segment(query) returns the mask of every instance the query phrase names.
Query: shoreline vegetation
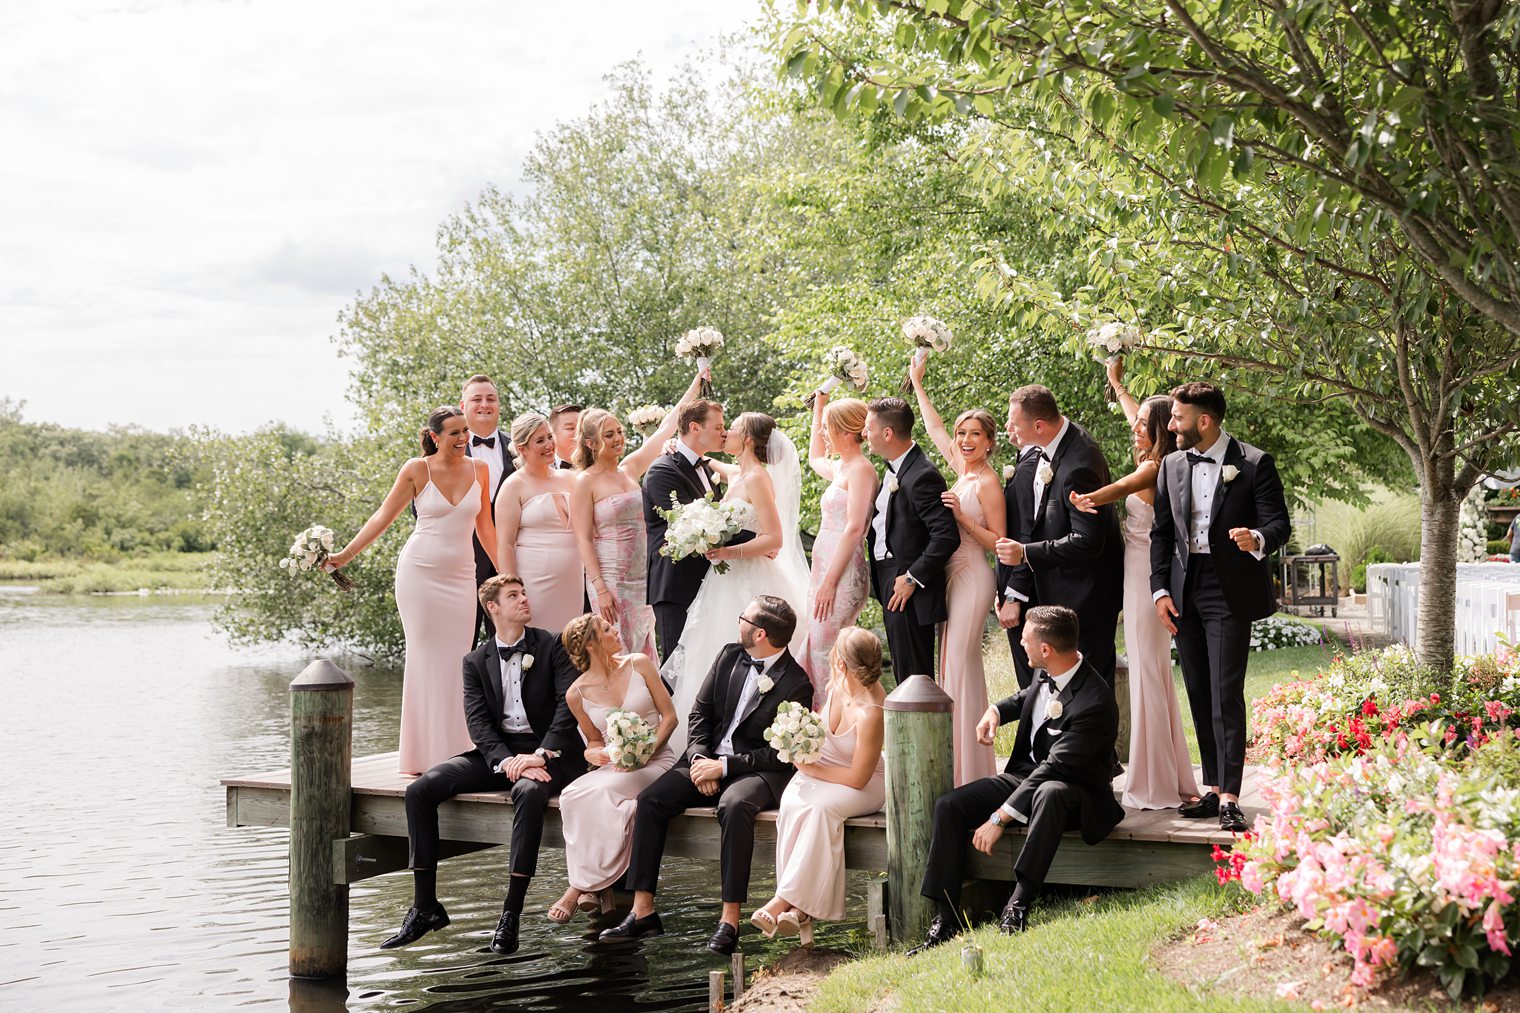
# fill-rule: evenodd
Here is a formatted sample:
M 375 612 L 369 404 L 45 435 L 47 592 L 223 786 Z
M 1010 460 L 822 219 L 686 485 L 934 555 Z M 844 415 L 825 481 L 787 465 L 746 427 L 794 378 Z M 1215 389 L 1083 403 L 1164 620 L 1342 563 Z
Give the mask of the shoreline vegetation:
M 219 594 L 209 586 L 212 552 L 157 551 L 108 561 L 86 559 L 48 558 L 34 560 L 0 559 L 0 587 L 28 587 L 36 589 L 36 593 L 52 596 L 115 594 Z

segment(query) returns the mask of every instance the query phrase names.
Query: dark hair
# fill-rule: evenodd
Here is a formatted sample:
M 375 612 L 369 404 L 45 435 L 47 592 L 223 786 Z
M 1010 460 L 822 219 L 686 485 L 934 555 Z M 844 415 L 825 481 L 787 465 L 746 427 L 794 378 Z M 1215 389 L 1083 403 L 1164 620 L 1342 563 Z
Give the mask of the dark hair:
M 1221 390 L 1212 384 L 1202 381 L 1193 381 L 1176 387 L 1171 393 L 1171 397 L 1180 403 L 1197 407 L 1202 413 L 1210 415 L 1218 422 L 1222 422 L 1226 413 L 1226 400 Z
M 885 427 L 891 429 L 898 438 L 911 438 L 914 421 L 914 414 L 912 409 L 904 399 L 894 396 L 875 398 L 868 403 L 869 412 L 876 415 L 880 423 Z
M 1167 455 L 1176 450 L 1176 442 L 1167 428 L 1171 416 L 1172 400 L 1168 395 L 1153 395 L 1139 405 L 1139 414 L 1145 423 L 1147 435 L 1151 443 L 1151 447 L 1142 460 L 1151 460 L 1159 465 Z
M 462 417 L 464 413 L 459 407 L 453 405 L 440 407 L 431 412 L 428 417 L 426 427 L 421 434 L 421 446 L 423 456 L 431 456 L 438 452 L 438 446 L 435 437 L 441 435 L 447 419 L 454 417 Z
M 775 418 L 763 413 L 753 412 L 745 412 L 735 421 L 734 426 L 741 434 L 753 440 L 753 449 L 756 457 L 761 464 L 769 464 L 768 449 L 770 437 L 776 426 Z
M 1060 413 L 1057 402 L 1052 392 L 1044 385 L 1030 384 L 1017 388 L 1010 396 L 1010 405 L 1017 405 L 1024 416 L 1030 420 L 1041 420 L 1053 423 L 1060 419 Z
M 767 640 L 773 647 L 786 647 L 796 630 L 797 620 L 795 612 L 785 599 L 772 595 L 758 595 L 753 602 L 757 607 L 757 614 L 754 624 L 765 632 Z
M 489 578 L 478 586 L 477 597 L 483 611 L 488 603 L 495 600 L 500 589 L 504 586 L 510 584 L 515 584 L 520 587 L 525 587 L 523 580 L 515 574 L 499 574 Z
M 1041 641 L 1059 653 L 1068 653 L 1077 649 L 1079 638 L 1079 621 L 1075 611 L 1065 606 L 1053 605 L 1032 606 L 1027 612 L 1025 622 L 1032 633 Z
M 486 383 L 496 388 L 495 382 L 487 375 L 478 373 L 468 378 L 461 387 L 461 398 L 463 398 L 464 391 L 468 389 L 468 387 L 478 383 Z
M 710 412 L 714 410 L 721 410 L 721 406 L 715 401 L 707 399 L 697 399 L 682 408 L 678 417 L 678 436 L 684 437 L 688 432 L 691 425 L 695 424 L 700 425 L 705 423 Z
M 562 415 L 574 413 L 579 413 L 583 411 L 583 406 L 568 403 L 556 406 L 552 408 L 548 416 L 549 423 L 552 428 Z

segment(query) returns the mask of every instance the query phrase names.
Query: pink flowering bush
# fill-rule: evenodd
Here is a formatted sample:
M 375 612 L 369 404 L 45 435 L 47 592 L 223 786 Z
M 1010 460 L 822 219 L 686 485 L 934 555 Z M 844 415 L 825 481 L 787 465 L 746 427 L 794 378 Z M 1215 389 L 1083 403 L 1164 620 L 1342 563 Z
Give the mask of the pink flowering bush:
M 1353 982 L 1367 987 L 1389 968 L 1431 968 L 1453 997 L 1482 990 L 1507 974 L 1520 918 L 1512 904 L 1520 888 L 1520 731 L 1516 729 L 1520 690 L 1516 656 L 1461 661 L 1439 690 L 1407 681 L 1430 678 L 1403 667 L 1403 659 L 1380 651 L 1375 658 L 1337 662 L 1319 678 L 1282 687 L 1256 704 L 1258 750 L 1273 766 L 1261 772 L 1259 786 L 1268 810 L 1228 855 L 1216 855 L 1220 881 L 1237 879 L 1245 889 L 1296 910 L 1312 929 L 1339 939 L 1353 959 Z

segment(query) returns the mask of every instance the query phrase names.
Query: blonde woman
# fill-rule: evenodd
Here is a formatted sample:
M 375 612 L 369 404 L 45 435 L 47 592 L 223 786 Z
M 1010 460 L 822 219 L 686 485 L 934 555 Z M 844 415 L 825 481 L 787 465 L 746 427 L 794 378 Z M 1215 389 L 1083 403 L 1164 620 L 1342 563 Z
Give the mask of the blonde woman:
M 494 502 L 499 572 L 514 573 L 522 578 L 533 613 L 533 626 L 561 631 L 569 621 L 583 613 L 583 573 L 570 517 L 569 497 L 573 484 L 573 473 L 555 468 L 555 443 L 548 419 L 534 412 L 515 417 L 509 430 L 517 470 L 503 482 Z
M 844 823 L 846 819 L 879 811 L 885 803 L 884 767 L 882 749 L 884 733 L 881 643 L 874 634 L 853 625 L 840 630 L 830 654 L 831 671 L 823 713 L 826 734 L 821 757 L 814 763 L 801 763 L 781 798 L 776 827 L 776 896 L 753 914 L 750 921 L 766 935 L 798 933 L 804 945 L 811 945 L 813 920 L 840 920 L 845 911 Z

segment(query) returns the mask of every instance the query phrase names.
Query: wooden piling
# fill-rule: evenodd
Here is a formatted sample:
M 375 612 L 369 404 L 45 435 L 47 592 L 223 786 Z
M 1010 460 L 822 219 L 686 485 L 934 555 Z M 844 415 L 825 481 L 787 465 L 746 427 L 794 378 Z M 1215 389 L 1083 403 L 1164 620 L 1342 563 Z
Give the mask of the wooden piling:
M 349 886 L 334 882 L 334 843 L 346 840 L 350 829 L 350 807 L 353 680 L 342 668 L 325 659 L 312 662 L 291 684 L 291 779 L 289 857 L 290 934 L 289 973 L 296 977 L 323 978 L 346 973 Z
M 725 972 L 721 970 L 711 970 L 709 974 L 709 989 L 708 1000 L 710 1013 L 721 1013 L 725 1008 Z
M 900 684 L 885 700 L 887 887 L 888 927 L 892 943 L 900 944 L 921 939 L 934 912 L 934 905 L 920 894 L 932 832 L 934 802 L 953 787 L 952 699 L 926 675 L 914 675 Z

